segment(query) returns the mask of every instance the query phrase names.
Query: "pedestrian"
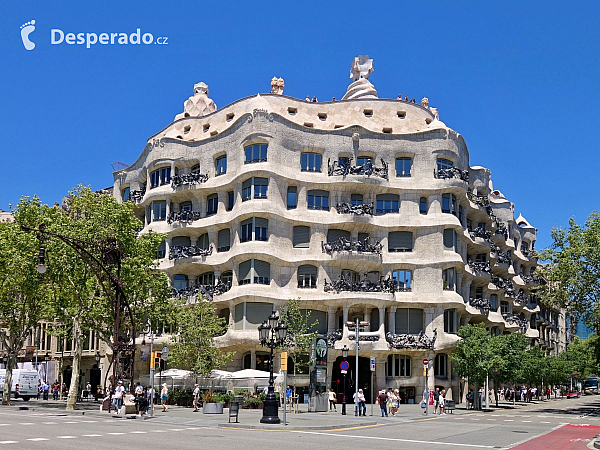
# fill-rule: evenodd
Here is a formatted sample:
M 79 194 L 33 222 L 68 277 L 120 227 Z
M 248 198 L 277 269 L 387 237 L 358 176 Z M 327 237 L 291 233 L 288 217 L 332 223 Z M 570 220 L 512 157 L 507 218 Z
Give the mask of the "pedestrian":
M 54 400 L 58 400 L 59 396 L 59 393 L 60 385 L 56 379 L 52 387 L 53 399 Z
M 445 398 L 446 390 L 444 389 L 441 390 L 439 397 L 439 401 L 440 415 L 445 415 Z
M 17 399 L 19 397 L 20 393 L 20 385 L 17 383 L 15 386 L 15 399 Z
M 41 380 L 38 380 L 37 396 L 37 400 L 41 399 L 40 398 L 40 396 L 43 390 L 42 388 L 42 384 Z
M 355 416 L 366 416 L 366 402 L 364 394 L 362 389 L 358 389 L 358 395 L 357 397 L 356 392 L 353 396 L 353 397 L 355 401 L 355 404 L 358 399 L 358 409 L 357 411 L 355 406 Z
M 286 389 L 286 398 L 288 405 L 289 403 L 292 408 L 293 406 L 292 390 L 291 387 L 288 385 Z
M 337 412 L 336 405 L 336 395 L 332 388 L 331 387 L 328 393 L 329 407 L 329 412 L 333 412 L 331 411 Z M 333 406 L 333 410 L 332 408 Z
M 123 381 L 119 380 L 113 396 L 113 405 L 117 413 L 119 413 L 123 403 L 123 397 L 125 390 L 123 386 Z
M 167 404 L 168 398 L 168 388 L 166 383 L 163 383 L 161 391 L 161 404 L 163 407 L 163 411 L 161 412 L 168 412 L 168 408 Z
M 194 385 L 193 394 L 193 404 L 194 408 L 193 412 L 198 412 L 199 410 L 200 391 L 198 383 Z
M 382 418 L 383 416 L 388 417 L 388 413 L 387 408 L 388 397 L 386 392 L 385 390 L 381 390 L 377 398 L 381 411 Z
M 440 396 L 439 392 L 439 388 L 435 388 L 434 395 L 434 403 L 433 414 L 437 414 L 438 413 L 439 401 Z
M 139 397 L 143 395 L 143 387 L 142 387 L 140 382 L 138 381 L 136 384 L 134 392 L 135 396 L 135 397 Z
M 474 395 L 473 391 L 474 390 L 470 389 L 466 396 L 467 404 L 467 409 L 473 409 Z
M 45 380 L 42 386 L 43 396 L 43 400 L 48 401 L 49 397 L 50 386 L 46 380 Z
M 423 410 L 423 414 L 427 414 L 427 405 L 429 401 L 429 391 L 426 386 L 425 388 L 422 395 L 421 407 Z
M 154 411 L 154 403 L 155 391 L 153 387 L 149 385 L 146 390 L 146 394 L 148 401 L 148 408 L 152 408 L 152 411 Z

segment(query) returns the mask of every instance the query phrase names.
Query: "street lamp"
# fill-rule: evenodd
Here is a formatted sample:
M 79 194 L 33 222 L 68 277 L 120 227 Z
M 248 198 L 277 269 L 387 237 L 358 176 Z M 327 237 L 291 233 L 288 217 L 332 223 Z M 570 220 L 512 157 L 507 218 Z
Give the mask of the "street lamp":
M 266 321 L 258 327 L 260 341 L 262 346 L 270 347 L 270 375 L 268 392 L 263 403 L 263 416 L 260 421 L 261 423 L 278 424 L 281 422 L 278 416 L 278 404 L 274 389 L 273 367 L 274 349 L 282 344 L 287 334 L 288 325 L 279 322 L 279 316 L 274 310 Z
M 343 387 L 344 385 L 343 392 L 342 410 L 341 414 L 346 416 L 346 374 L 347 370 L 343 371 L 344 382 Z M 346 361 L 348 355 L 349 349 L 344 343 L 344 347 L 341 349 L 342 351 L 343 360 Z
M 360 415 L 358 393 L 359 388 L 358 387 L 359 354 L 360 346 L 360 328 L 369 326 L 369 322 L 365 321 L 360 321 L 356 318 L 355 322 L 347 322 L 346 325 L 350 331 L 353 327 L 355 331 L 356 350 L 355 373 L 355 392 L 354 396 L 355 410 L 355 415 Z M 373 399 L 370 400 L 373 401 Z M 365 409 L 366 412 L 366 406 Z
M 101 359 L 101 356 L 98 350 L 95 355 L 95 359 L 97 367 L 99 368 L 99 364 Z

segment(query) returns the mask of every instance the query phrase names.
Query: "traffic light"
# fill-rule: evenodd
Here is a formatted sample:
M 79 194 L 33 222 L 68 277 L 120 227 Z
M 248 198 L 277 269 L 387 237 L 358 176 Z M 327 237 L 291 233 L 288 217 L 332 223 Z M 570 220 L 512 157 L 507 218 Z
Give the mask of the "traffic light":
M 427 368 L 423 368 L 423 376 L 426 377 L 427 377 Z
M 152 362 L 154 369 L 160 369 L 161 365 L 161 352 L 153 352 L 152 355 Z

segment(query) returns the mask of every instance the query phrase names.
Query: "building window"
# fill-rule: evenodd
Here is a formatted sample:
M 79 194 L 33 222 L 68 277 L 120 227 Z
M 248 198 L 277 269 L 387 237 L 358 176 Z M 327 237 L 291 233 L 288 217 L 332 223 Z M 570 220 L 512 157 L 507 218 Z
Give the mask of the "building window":
M 217 240 L 217 252 L 225 252 L 229 250 L 230 248 L 230 230 L 231 229 L 227 228 L 225 229 L 219 230 Z
M 217 213 L 218 205 L 218 198 L 217 194 L 212 194 L 208 196 L 207 201 L 207 216 L 213 215 Z
M 399 213 L 399 196 L 394 194 L 379 194 L 376 198 L 376 214 Z
M 453 334 L 457 332 L 457 316 L 456 309 L 446 309 L 444 312 L 444 332 Z
M 412 377 L 411 368 L 411 360 L 410 356 L 404 355 L 388 355 L 387 374 L 388 377 Z
M 309 248 L 310 238 L 310 228 L 307 226 L 293 226 L 293 248 Z
M 342 269 L 341 274 L 342 278 L 348 282 L 353 283 L 351 284 L 358 283 L 360 280 L 360 275 L 356 272 L 352 270 L 346 269 Z
M 437 170 L 448 169 L 452 168 L 454 166 L 453 162 L 447 159 L 439 158 L 437 160 Z
M 232 191 L 228 191 L 227 194 L 227 200 L 228 198 L 227 205 L 227 211 L 231 211 L 233 209 L 235 198 L 234 192 Z
M 166 201 L 162 200 L 163 201 L 154 201 L 151 203 L 152 217 L 152 221 L 162 221 L 166 220 Z
M 122 201 L 125 202 L 129 201 L 130 199 L 130 187 L 126 187 L 121 190 Z
M 388 252 L 411 252 L 413 248 L 413 233 L 406 231 L 397 231 L 393 232 L 389 232 L 388 237 Z
M 222 282 L 231 286 L 231 285 L 233 281 L 233 272 L 231 271 L 226 271 L 221 274 L 220 279 Z
M 424 327 L 423 310 L 414 308 L 398 308 L 396 311 L 395 321 L 396 327 L 396 334 L 418 334 L 424 331 Z
M 456 231 L 453 229 L 444 229 L 443 237 L 443 241 L 445 250 L 449 250 L 456 251 L 457 240 Z
M 243 221 L 241 225 L 241 232 L 240 241 L 244 242 L 252 240 L 264 241 L 268 241 L 268 220 L 263 218 L 255 217 Z
M 240 242 L 246 242 L 252 240 L 253 222 L 252 218 L 247 220 L 243 221 L 241 225 L 241 231 Z
M 501 301 L 500 303 L 501 313 L 504 314 L 510 314 L 511 312 L 511 310 L 509 302 L 505 301 Z
M 199 248 L 203 249 L 207 249 L 210 247 L 210 243 L 208 235 L 208 233 L 205 233 L 198 237 L 196 245 Z
M 308 209 L 315 210 L 320 210 L 329 211 L 329 192 L 320 190 L 312 190 L 308 191 L 307 198 L 307 204 Z
M 363 203 L 363 195 L 361 194 L 351 194 L 351 203 L 353 206 L 362 205 Z
M 477 254 L 475 258 L 475 262 L 487 263 L 487 254 L 485 253 L 480 253 L 482 254 Z
M 268 178 L 257 177 L 253 177 L 242 182 L 242 201 L 246 201 L 252 199 L 267 199 L 268 182 Z
M 492 326 L 490 329 L 490 335 L 493 336 L 499 336 L 500 334 L 500 328 L 497 326 Z
M 498 295 L 496 294 L 491 294 L 489 298 L 490 306 L 491 311 L 497 311 L 498 307 Z
M 214 272 L 205 272 L 197 277 L 196 282 L 196 284 L 206 286 L 214 286 L 215 282 Z
M 289 186 L 287 192 L 287 209 L 293 209 L 297 208 L 297 187 L 295 186 Z
M 196 164 L 191 167 L 191 174 L 200 174 L 200 165 L 198 164 Z
M 448 374 L 447 373 L 447 355 L 443 353 L 440 353 L 435 356 L 434 365 L 434 376 L 441 378 L 447 378 Z
M 392 277 L 395 282 L 397 291 L 402 291 L 406 292 L 411 291 L 412 285 L 412 271 L 410 270 L 399 269 L 392 272 Z
M 156 187 L 170 183 L 171 167 L 163 167 L 156 170 L 150 173 L 151 189 Z
M 267 162 L 267 144 L 256 144 L 250 145 L 245 147 L 245 164 L 263 162 Z
M 442 212 L 445 213 L 450 213 L 455 215 L 456 216 L 458 215 L 457 210 L 457 204 L 456 197 L 454 194 L 446 193 L 442 195 Z
M 311 172 L 321 172 L 322 155 L 317 153 L 301 153 L 301 170 Z
M 404 157 L 402 158 L 396 158 L 396 177 L 411 177 L 412 159 L 410 158 Z
M 192 211 L 192 202 L 190 201 L 187 201 L 179 203 L 179 211 Z
M 426 215 L 427 213 L 427 198 L 425 197 L 421 197 L 419 203 L 419 210 L 420 214 Z
M 239 285 L 250 284 L 263 284 L 268 285 L 270 282 L 270 263 L 256 259 L 250 259 L 239 264 Z
M 364 156 L 359 156 L 357 159 L 357 166 L 364 166 L 368 164 L 372 165 L 373 161 L 373 159 L 372 157 Z
M 215 160 L 215 164 L 216 176 L 218 176 L 226 173 L 227 169 L 227 157 L 228 156 L 224 155 L 219 157 Z
M 310 265 L 303 265 L 298 268 L 297 281 L 298 279 L 298 288 L 317 288 L 317 276 L 318 270 L 316 266 Z
M 178 274 L 173 276 L 172 287 L 177 290 L 186 289 L 188 286 L 188 277 L 185 275 Z
M 258 326 L 262 324 L 270 315 L 274 309 L 274 305 L 272 303 L 262 302 L 243 302 L 235 305 L 234 310 L 234 330 L 243 330 L 247 329 L 252 330 L 256 330 Z M 257 352 L 257 358 L 259 353 Z
M 456 268 L 452 267 L 453 268 L 445 269 L 443 271 L 443 288 L 444 290 L 455 291 L 456 289 Z
M 165 257 L 166 253 L 166 243 L 164 239 L 159 246 L 156 252 L 156 257 L 159 259 L 161 259 Z

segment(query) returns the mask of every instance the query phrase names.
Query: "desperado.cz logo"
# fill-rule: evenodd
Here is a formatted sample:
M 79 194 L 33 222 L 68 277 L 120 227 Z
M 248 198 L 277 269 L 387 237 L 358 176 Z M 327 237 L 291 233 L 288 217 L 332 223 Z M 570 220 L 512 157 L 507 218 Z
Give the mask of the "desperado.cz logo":
M 51 45 L 58 45 L 62 44 L 73 45 L 85 45 L 88 49 L 97 44 L 104 45 L 122 45 L 151 44 L 168 45 L 168 37 L 158 37 L 155 39 L 153 34 L 148 32 L 142 34 L 139 27 L 132 33 L 118 32 L 89 33 L 85 32 L 75 33 L 69 32 L 65 33 L 62 29 L 50 29 Z M 21 36 L 25 50 L 33 50 L 36 44 L 30 40 L 30 35 L 35 29 L 35 19 L 21 25 Z

